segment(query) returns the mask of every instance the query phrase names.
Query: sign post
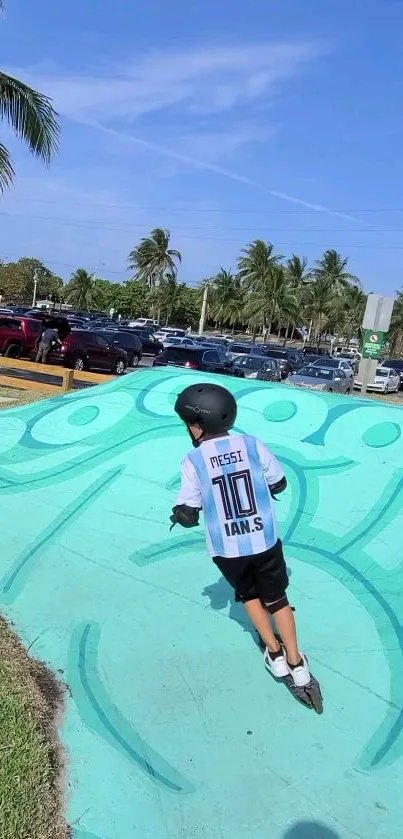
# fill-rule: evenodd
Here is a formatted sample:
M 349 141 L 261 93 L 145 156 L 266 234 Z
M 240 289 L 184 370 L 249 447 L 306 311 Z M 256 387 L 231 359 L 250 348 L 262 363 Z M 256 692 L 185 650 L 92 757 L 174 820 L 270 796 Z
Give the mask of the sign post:
M 364 337 L 362 357 L 359 367 L 359 378 L 362 382 L 361 389 L 361 393 L 366 394 L 368 383 L 373 379 L 376 373 L 376 368 L 381 355 L 385 335 L 389 327 L 395 299 L 371 293 L 367 298 L 367 303 L 362 326 L 365 331 Z
M 385 333 L 382 331 L 376 331 L 369 329 L 365 331 L 363 346 L 363 358 L 372 358 L 379 359 L 381 356 Z

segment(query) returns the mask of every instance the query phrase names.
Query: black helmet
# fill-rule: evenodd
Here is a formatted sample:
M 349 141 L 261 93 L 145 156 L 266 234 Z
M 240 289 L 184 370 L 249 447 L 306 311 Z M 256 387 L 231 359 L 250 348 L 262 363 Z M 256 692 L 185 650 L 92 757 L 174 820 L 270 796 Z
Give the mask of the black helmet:
M 178 396 L 175 405 L 175 411 L 187 425 L 197 423 L 203 430 L 203 434 L 218 434 L 228 431 L 235 423 L 237 412 L 237 405 L 234 396 L 222 386 L 208 383 L 202 383 L 188 386 Z

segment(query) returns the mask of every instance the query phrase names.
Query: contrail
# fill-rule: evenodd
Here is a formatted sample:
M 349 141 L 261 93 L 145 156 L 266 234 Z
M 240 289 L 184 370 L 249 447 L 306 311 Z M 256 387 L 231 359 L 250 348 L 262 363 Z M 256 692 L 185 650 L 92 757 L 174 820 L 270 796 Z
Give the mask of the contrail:
M 186 155 L 169 148 L 130 134 L 112 129 L 97 122 L 85 120 L 85 124 L 108 135 L 128 140 L 137 145 L 159 154 L 193 166 L 213 172 L 232 180 L 258 189 L 267 194 L 285 201 L 296 204 L 319 213 L 323 213 L 359 224 L 363 223 L 362 220 L 344 213 L 338 212 L 319 204 L 315 204 L 291 195 L 264 187 L 259 183 L 247 177 L 221 166 Z

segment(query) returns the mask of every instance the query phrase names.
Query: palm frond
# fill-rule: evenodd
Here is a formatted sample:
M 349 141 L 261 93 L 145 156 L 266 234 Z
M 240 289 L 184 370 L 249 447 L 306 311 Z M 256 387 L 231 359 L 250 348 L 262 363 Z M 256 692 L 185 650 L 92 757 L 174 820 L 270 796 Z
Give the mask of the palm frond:
M 58 147 L 59 129 L 57 114 L 53 108 L 49 98 L 10 76 L 0 72 L 0 119 L 6 120 L 19 138 L 23 139 L 32 153 L 48 164 L 53 154 Z
M 11 183 L 13 179 L 14 175 L 14 171 L 8 151 L 2 143 L 0 143 L 0 192 L 7 188 Z

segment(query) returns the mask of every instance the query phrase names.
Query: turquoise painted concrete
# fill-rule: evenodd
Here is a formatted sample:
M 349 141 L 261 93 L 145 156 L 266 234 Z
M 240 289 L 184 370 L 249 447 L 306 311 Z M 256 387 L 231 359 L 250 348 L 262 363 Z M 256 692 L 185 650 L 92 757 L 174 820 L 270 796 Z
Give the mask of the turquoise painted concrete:
M 180 463 L 189 441 L 173 410 L 176 393 L 196 379 L 193 373 L 149 370 L 95 388 L 0 414 L 1 573 L 1 609 L 15 622 L 26 643 L 68 683 L 70 692 L 62 733 L 69 767 L 68 814 L 76 839 L 313 839 L 400 839 L 403 768 L 403 575 L 401 558 L 403 523 L 403 409 L 373 401 L 310 393 L 290 387 L 225 379 L 240 403 L 237 428 L 260 435 L 282 460 L 290 483 L 277 508 L 291 576 L 290 595 L 296 611 L 302 644 L 323 687 L 325 712 L 321 718 L 303 708 L 266 673 L 244 613 L 206 554 L 202 529 L 169 531 L 169 516 L 179 482 Z

